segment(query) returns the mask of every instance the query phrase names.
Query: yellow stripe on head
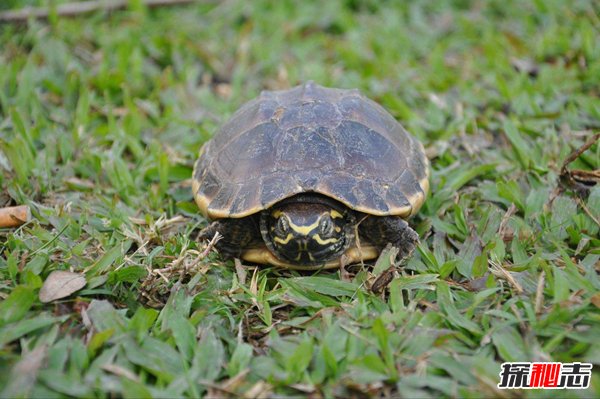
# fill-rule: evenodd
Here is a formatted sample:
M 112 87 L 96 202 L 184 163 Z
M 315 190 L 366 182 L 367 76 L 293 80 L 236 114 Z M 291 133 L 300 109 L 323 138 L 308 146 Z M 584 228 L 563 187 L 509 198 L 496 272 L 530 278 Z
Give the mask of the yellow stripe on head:
M 278 218 L 284 213 L 280 210 L 275 210 L 270 214 L 275 218 Z
M 290 221 L 289 222 L 290 228 L 296 232 L 305 236 L 309 235 L 309 233 L 313 230 L 318 227 L 320 220 L 319 218 L 316 222 L 310 225 L 305 226 L 301 226 L 297 225 Z
M 313 223 L 309 225 L 298 225 L 294 224 L 290 219 L 289 224 L 292 229 L 298 233 L 307 236 L 310 232 L 318 227 L 321 220 L 322 216 L 328 213 L 324 213 Z M 328 214 L 332 218 L 343 218 L 342 214 L 334 210 L 330 210 Z M 279 211 L 276 211 L 279 215 L 283 214 Z M 275 217 L 275 212 L 273 214 Z M 340 230 L 335 230 L 338 231 Z
M 311 237 L 318 243 L 321 245 L 324 245 L 333 243 L 339 241 L 339 239 L 334 237 L 326 239 L 322 239 L 318 233 Z
M 332 210 L 329 211 L 329 216 L 330 214 L 331 218 L 343 218 L 343 215 L 337 211 L 332 209 Z
M 287 235 L 285 239 L 283 239 L 279 237 L 274 237 L 273 240 L 281 244 L 285 244 L 289 243 L 289 242 L 293 237 L 293 235 L 291 233 Z

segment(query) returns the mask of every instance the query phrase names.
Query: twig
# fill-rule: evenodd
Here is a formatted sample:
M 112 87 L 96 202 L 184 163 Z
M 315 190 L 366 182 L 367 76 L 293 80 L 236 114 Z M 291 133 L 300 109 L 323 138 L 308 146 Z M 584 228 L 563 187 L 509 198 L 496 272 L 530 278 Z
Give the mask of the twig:
M 17 227 L 27 222 L 31 219 L 31 212 L 29 206 L 25 205 L 12 207 L 0 208 L 0 228 L 7 227 Z
M 561 170 L 561 175 L 569 173 L 566 167 L 569 164 L 579 157 L 581 154 L 591 147 L 594 143 L 600 139 L 600 133 L 597 133 L 591 137 L 580 147 L 572 152 L 565 160 L 562 165 Z
M 560 181 L 563 185 L 568 186 L 576 192 L 576 194 L 586 196 L 589 191 L 589 186 L 585 184 L 592 184 L 600 182 L 600 170 L 591 171 L 577 170 L 570 170 L 566 167 L 600 139 L 600 133 L 597 133 L 592 136 L 580 147 L 571 152 L 567 158 L 563 162 L 560 172 Z
M 215 233 L 215 234 L 204 250 L 200 255 L 200 259 L 206 257 L 213 248 L 218 241 L 224 237 L 218 232 Z
M 178 269 L 182 262 L 183 263 L 187 254 L 187 249 L 188 251 L 187 245 L 184 245 L 180 251 L 180 253 L 178 257 L 166 267 L 165 268 L 155 269 L 151 269 L 152 273 L 154 273 L 158 274 L 162 276 L 161 272 L 162 273 L 170 272 Z
M 84 1 L 62 4 L 56 7 L 56 15 L 63 17 L 72 17 L 97 11 L 102 11 L 109 12 L 127 8 L 130 3 L 128 0 L 95 0 L 93 1 Z M 48 19 L 51 14 L 51 9 L 44 7 L 27 7 L 21 9 L 11 10 L 0 13 L 0 22 L 9 23 L 23 23 L 30 19 Z M 143 3 L 145 7 L 152 8 L 190 4 L 198 0 L 145 0 Z

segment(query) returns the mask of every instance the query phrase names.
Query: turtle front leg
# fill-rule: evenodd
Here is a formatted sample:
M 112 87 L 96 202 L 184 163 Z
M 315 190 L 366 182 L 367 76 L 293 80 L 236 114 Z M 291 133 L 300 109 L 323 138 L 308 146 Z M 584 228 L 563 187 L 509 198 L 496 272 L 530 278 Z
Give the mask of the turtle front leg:
M 418 235 L 408 224 L 405 220 L 397 216 L 385 216 L 381 217 L 375 216 L 369 216 L 359 224 L 359 231 L 360 237 L 370 242 L 381 250 L 390 243 L 395 247 L 399 249 L 399 255 L 400 259 L 405 259 L 410 257 L 415 249 L 419 239 Z
M 223 257 L 227 259 L 232 258 L 240 258 L 244 250 L 255 245 L 259 244 L 260 238 L 260 233 L 257 225 L 252 218 L 242 218 L 240 219 L 228 219 L 218 220 L 213 222 L 201 231 L 198 237 L 201 240 L 211 240 L 217 232 L 224 237 L 216 242 L 215 247 Z

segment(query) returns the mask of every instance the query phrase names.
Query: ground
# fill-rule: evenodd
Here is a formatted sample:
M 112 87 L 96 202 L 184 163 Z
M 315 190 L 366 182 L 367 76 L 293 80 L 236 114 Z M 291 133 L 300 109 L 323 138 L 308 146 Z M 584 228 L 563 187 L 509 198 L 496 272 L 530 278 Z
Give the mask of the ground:
M 195 5 L 149 9 L 133 0 L 127 10 L 62 18 L 55 7 L 48 20 L 0 26 L 0 206 L 30 205 L 34 219 L 23 227 L 0 230 L 0 395 L 4 397 L 194 397 L 202 395 L 291 396 L 544 397 L 548 391 L 498 391 L 500 364 L 516 361 L 600 362 L 599 187 L 560 177 L 564 159 L 600 129 L 600 23 L 598 3 L 591 1 L 421 1 L 417 2 L 341 1 L 201 1 Z M 287 88 L 309 79 L 330 87 L 358 88 L 385 107 L 425 145 L 432 167 L 431 193 L 420 213 L 410 221 L 422 238 L 417 252 L 380 294 L 369 289 L 379 273 L 390 266 L 390 256 L 383 256 L 375 268 L 358 267 L 346 282 L 337 271 L 299 273 L 265 267 L 237 269 L 194 238 L 207 222 L 199 214 L 191 196 L 191 169 L 200 147 L 239 106 L 265 89 Z M 55 269 L 84 274 L 87 286 L 68 297 L 43 304 L 38 296 L 42 284 Z M 600 146 L 595 144 L 565 167 L 571 171 L 600 169 Z M 552 392 L 553 397 L 600 397 L 600 376 L 594 373 L 589 390 Z M 2 9 L 59 2 L 10 0 L 2 3 Z

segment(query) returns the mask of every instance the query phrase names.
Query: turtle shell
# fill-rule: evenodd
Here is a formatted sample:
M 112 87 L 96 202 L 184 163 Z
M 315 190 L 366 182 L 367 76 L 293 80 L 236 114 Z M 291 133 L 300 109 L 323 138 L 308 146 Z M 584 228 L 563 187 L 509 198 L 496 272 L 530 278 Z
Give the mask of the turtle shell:
M 202 148 L 193 173 L 193 193 L 201 212 L 210 219 L 245 217 L 265 209 L 282 200 L 300 193 L 318 193 L 334 199 L 355 210 L 374 215 L 393 215 L 408 217 L 416 213 L 423 203 L 429 187 L 429 167 L 422 145 L 414 138 L 383 108 L 354 90 L 326 88 L 310 82 L 285 91 L 265 91 L 257 98 L 243 105 Z

